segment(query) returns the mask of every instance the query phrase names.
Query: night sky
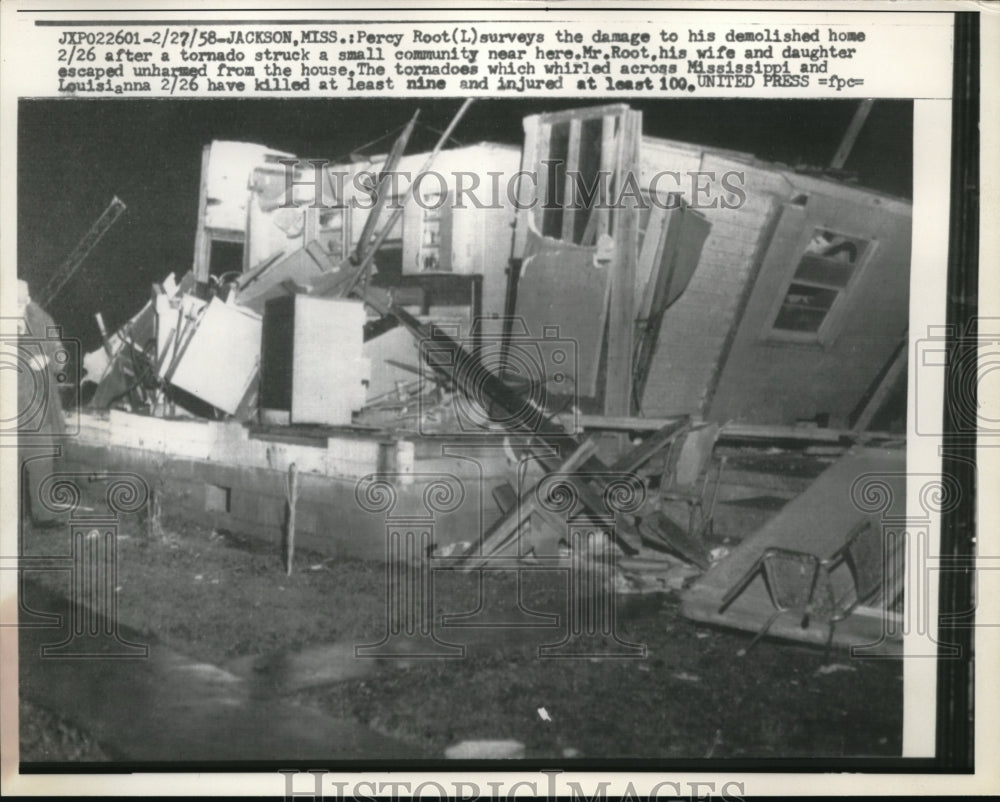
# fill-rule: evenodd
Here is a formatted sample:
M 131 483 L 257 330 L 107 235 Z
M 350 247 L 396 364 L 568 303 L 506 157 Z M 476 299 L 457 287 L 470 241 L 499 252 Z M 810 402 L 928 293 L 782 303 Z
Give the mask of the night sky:
M 305 157 L 345 161 L 350 152 L 403 126 L 419 106 L 420 123 L 407 152 L 429 151 L 461 103 L 457 100 L 65 100 L 22 100 L 19 105 L 18 180 L 18 274 L 39 290 L 116 194 L 129 206 L 49 309 L 67 336 L 80 338 L 86 351 L 100 345 L 93 313 L 101 311 L 111 331 L 136 312 L 149 297 L 150 285 L 173 270 L 179 278 L 191 267 L 197 210 L 201 149 L 215 138 L 255 142 Z M 754 153 L 758 158 L 789 164 L 828 165 L 857 107 L 857 101 L 621 100 L 644 112 L 644 134 Z M 859 184 L 908 199 L 912 192 L 912 102 L 878 100 L 844 168 L 859 172 Z M 524 115 L 609 101 L 483 100 L 474 103 L 454 134 L 458 145 L 486 140 L 521 145 Z M 385 153 L 394 137 L 388 137 L 364 152 Z

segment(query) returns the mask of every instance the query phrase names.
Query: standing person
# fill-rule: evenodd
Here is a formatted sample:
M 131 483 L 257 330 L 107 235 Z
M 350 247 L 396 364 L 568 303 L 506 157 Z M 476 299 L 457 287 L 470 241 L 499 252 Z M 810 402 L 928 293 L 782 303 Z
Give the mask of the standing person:
M 55 323 L 51 316 L 31 300 L 27 283 L 18 279 L 17 294 L 19 337 L 26 340 L 18 350 L 22 358 L 18 378 L 18 409 L 20 478 L 22 482 L 22 500 L 35 526 L 46 528 L 62 525 L 58 515 L 41 503 L 38 495 L 41 484 L 55 469 L 54 459 L 61 453 L 56 439 L 65 433 L 66 427 L 59 391 L 59 373 L 66 368 L 58 363 L 66 354 L 58 339 L 51 336 Z

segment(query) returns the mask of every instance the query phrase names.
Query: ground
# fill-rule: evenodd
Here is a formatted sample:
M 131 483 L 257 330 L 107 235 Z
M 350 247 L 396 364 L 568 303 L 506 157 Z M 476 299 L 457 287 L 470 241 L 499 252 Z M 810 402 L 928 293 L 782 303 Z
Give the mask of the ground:
M 291 577 L 275 549 L 223 531 L 199 529 L 165 517 L 161 531 L 151 533 L 142 514 L 122 521 L 118 541 L 118 608 L 121 624 L 192 657 L 249 675 L 260 694 L 282 695 L 335 716 L 354 719 L 376 731 L 441 756 L 450 745 L 470 739 L 514 739 L 524 744 L 526 758 L 723 758 L 898 756 L 901 750 L 903 672 L 899 661 L 866 661 L 767 639 L 742 658 L 736 654 L 749 635 L 697 625 L 681 617 L 678 597 L 668 593 L 616 596 L 615 630 L 620 641 L 647 647 L 642 659 L 539 659 L 538 645 L 559 641 L 562 629 L 436 629 L 441 640 L 466 645 L 463 659 L 355 660 L 353 646 L 381 641 L 386 631 L 386 566 L 298 552 Z M 92 742 L 84 721 L 63 721 L 39 699 L 22 699 L 21 747 L 23 761 L 99 760 L 117 756 L 113 745 Z M 479 574 L 435 572 L 435 616 L 475 610 L 480 597 Z M 566 614 L 566 580 L 552 570 L 523 573 L 522 600 L 533 612 Z M 483 574 L 483 614 L 489 621 L 509 620 L 517 577 L 505 571 Z M 25 530 L 27 554 L 66 553 L 66 532 Z M 35 571 L 26 578 L 67 594 L 69 580 L 59 572 Z M 301 653 L 326 662 L 311 667 Z

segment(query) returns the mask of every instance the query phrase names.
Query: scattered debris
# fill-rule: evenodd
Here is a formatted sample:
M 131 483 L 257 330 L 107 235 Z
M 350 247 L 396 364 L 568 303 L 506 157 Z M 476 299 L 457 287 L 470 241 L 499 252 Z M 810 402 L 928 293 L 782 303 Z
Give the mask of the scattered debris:
M 841 663 L 831 663 L 819 667 L 815 673 L 818 676 L 827 675 L 839 672 L 853 672 L 857 670 L 855 666 Z
M 730 549 L 725 546 L 719 546 L 712 549 L 709 553 L 710 561 L 714 564 L 726 558 L 730 554 Z
M 717 747 L 721 745 L 722 743 L 721 729 L 717 729 L 714 735 L 714 737 L 704 757 L 707 759 L 712 757 Z
M 653 205 L 645 216 L 628 207 L 511 209 L 501 225 L 455 225 L 457 209 L 414 203 L 415 179 L 404 197 L 390 197 L 388 176 L 398 167 L 416 122 L 415 115 L 373 173 L 357 162 L 350 169 L 373 177 L 366 189 L 289 179 L 284 153 L 250 143 L 213 142 L 204 151 L 194 266 L 178 281 L 172 273 L 153 287 L 148 304 L 111 335 L 101 326 L 103 348 L 84 359 L 98 385 L 93 405 L 152 415 L 163 439 L 170 417 L 236 421 L 241 436 L 251 423 L 279 427 L 282 439 L 320 434 L 328 449 L 311 465 L 275 456 L 268 444 L 258 449 L 268 470 L 286 473 L 285 574 L 293 573 L 297 522 L 305 539 L 320 522 L 306 504 L 308 474 L 323 474 L 337 458 L 330 432 L 367 422 L 377 437 L 462 431 L 466 423 L 481 433 L 501 434 L 511 475 L 527 460 L 534 471 L 493 490 L 500 517 L 477 539 L 421 550 L 473 570 L 513 550 L 536 561 L 557 556 L 587 567 L 609 565 L 613 592 L 626 595 L 683 592 L 686 616 L 733 627 L 769 633 L 822 644 L 865 621 L 858 608 L 882 595 L 891 606 L 899 589 L 875 587 L 867 570 L 870 537 L 852 540 L 858 510 L 841 502 L 854 477 L 897 466 L 902 454 L 858 448 L 840 459 L 808 488 L 749 488 L 739 463 L 725 473 L 737 500 L 778 499 L 781 512 L 739 545 L 716 545 L 715 516 L 728 456 L 715 450 L 719 439 L 765 443 L 768 460 L 787 463 L 787 441 L 812 457 L 835 457 L 870 435 L 826 427 L 829 420 L 847 420 L 841 369 L 825 371 L 822 400 L 791 399 L 781 419 L 746 423 L 742 414 L 762 391 L 743 374 L 757 345 L 735 330 L 720 338 L 735 358 L 698 354 L 698 374 L 713 375 L 713 408 L 654 420 L 643 416 L 642 400 L 670 384 L 705 398 L 690 368 L 656 361 L 667 308 L 680 300 L 698 267 L 729 275 L 787 275 L 793 264 L 777 244 L 801 240 L 800 232 L 815 230 L 807 252 L 792 254 L 799 279 L 836 284 L 816 297 L 836 296 L 862 253 L 869 273 L 872 240 L 841 235 L 813 224 L 868 199 L 831 201 L 809 180 L 810 208 L 775 201 L 775 214 L 733 233 L 732 223 L 681 204 Z M 668 156 L 671 142 L 645 152 L 640 113 L 619 104 L 536 115 L 524 121 L 533 149 L 503 155 L 529 171 L 546 164 L 552 147 L 567 147 L 567 175 L 586 152 L 616 181 Z M 733 286 L 750 306 L 779 310 L 756 328 L 785 340 L 807 340 L 829 310 L 809 307 L 788 283 Z M 507 351 L 492 365 L 478 346 L 502 336 L 503 345 L 551 329 L 581 350 L 569 362 L 555 339 L 533 337 L 542 368 L 538 376 L 512 376 Z M 727 241 L 758 234 L 754 269 L 734 270 L 718 244 L 702 253 L 709 235 Z M 412 442 L 371 460 L 379 471 L 412 478 L 415 454 Z M 507 239 L 474 245 L 492 251 L 488 268 L 454 232 L 497 230 Z M 234 498 L 253 509 L 253 493 L 220 486 L 210 511 L 226 515 Z M 430 169 L 471 102 L 465 102 L 419 170 L 417 180 Z M 793 189 L 803 182 L 787 171 L 747 161 L 747 169 L 781 175 Z M 371 201 L 366 218 L 351 219 L 355 189 Z M 150 535 L 160 533 L 160 490 L 151 497 Z M 885 239 L 909 241 L 904 215 Z M 498 320 L 500 310 L 520 316 L 524 332 Z M 552 483 L 565 484 L 568 503 L 559 509 Z M 792 357 L 770 381 L 798 370 Z M 674 678 L 699 683 L 700 677 L 681 671 Z M 704 318 L 691 306 L 680 320 Z M 865 369 L 876 379 L 878 354 Z M 504 251 L 513 223 L 515 248 Z M 696 409 L 683 398 L 672 410 Z M 779 296 L 757 304 L 764 289 Z M 299 515 L 300 480 L 307 487 Z M 872 337 L 881 352 L 887 337 Z
M 433 556 L 444 558 L 467 553 L 472 547 L 472 543 L 468 541 L 457 541 L 433 550 Z
M 522 759 L 525 754 L 525 745 L 517 740 L 471 740 L 461 742 L 444 750 L 446 759 L 460 760 L 483 759 Z

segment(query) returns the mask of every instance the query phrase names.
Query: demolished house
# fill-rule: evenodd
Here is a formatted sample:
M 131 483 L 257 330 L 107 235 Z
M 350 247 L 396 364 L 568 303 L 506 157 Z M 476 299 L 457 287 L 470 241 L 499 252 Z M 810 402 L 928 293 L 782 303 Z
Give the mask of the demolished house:
M 904 393 L 911 204 L 817 174 L 759 161 L 751 155 L 643 136 L 641 113 L 617 104 L 526 117 L 524 148 L 488 143 L 443 150 L 460 113 L 431 154 L 405 155 L 412 121 L 389 154 L 313 170 L 308 160 L 252 143 L 214 142 L 204 148 L 194 262 L 153 287 L 149 303 L 87 359 L 97 389 L 66 456 L 70 463 L 136 471 L 146 477 L 161 503 L 189 519 L 331 554 L 386 559 L 399 516 L 426 520 L 416 552 L 434 555 L 442 566 L 481 570 L 562 557 L 596 531 L 616 551 L 619 571 L 642 589 L 682 589 L 686 614 L 695 619 L 819 643 L 880 642 L 884 620 L 898 609 L 899 583 L 884 571 L 883 513 L 852 502 L 858 475 L 904 471 L 905 452 L 892 402 Z M 659 176 L 671 174 L 742 175 L 741 192 L 710 204 Z M 454 204 L 460 173 L 522 179 L 485 206 Z M 579 190 L 603 174 L 613 195 L 639 176 L 628 203 L 579 203 Z M 418 176 L 430 169 L 443 178 L 392 195 L 391 172 Z M 557 508 L 538 489 L 560 476 L 574 492 L 570 506 Z M 428 490 L 438 483 L 458 483 L 447 505 L 430 505 Z M 391 488 L 391 503 L 377 504 L 367 491 L 378 483 Z M 623 482 L 635 503 L 609 504 Z

